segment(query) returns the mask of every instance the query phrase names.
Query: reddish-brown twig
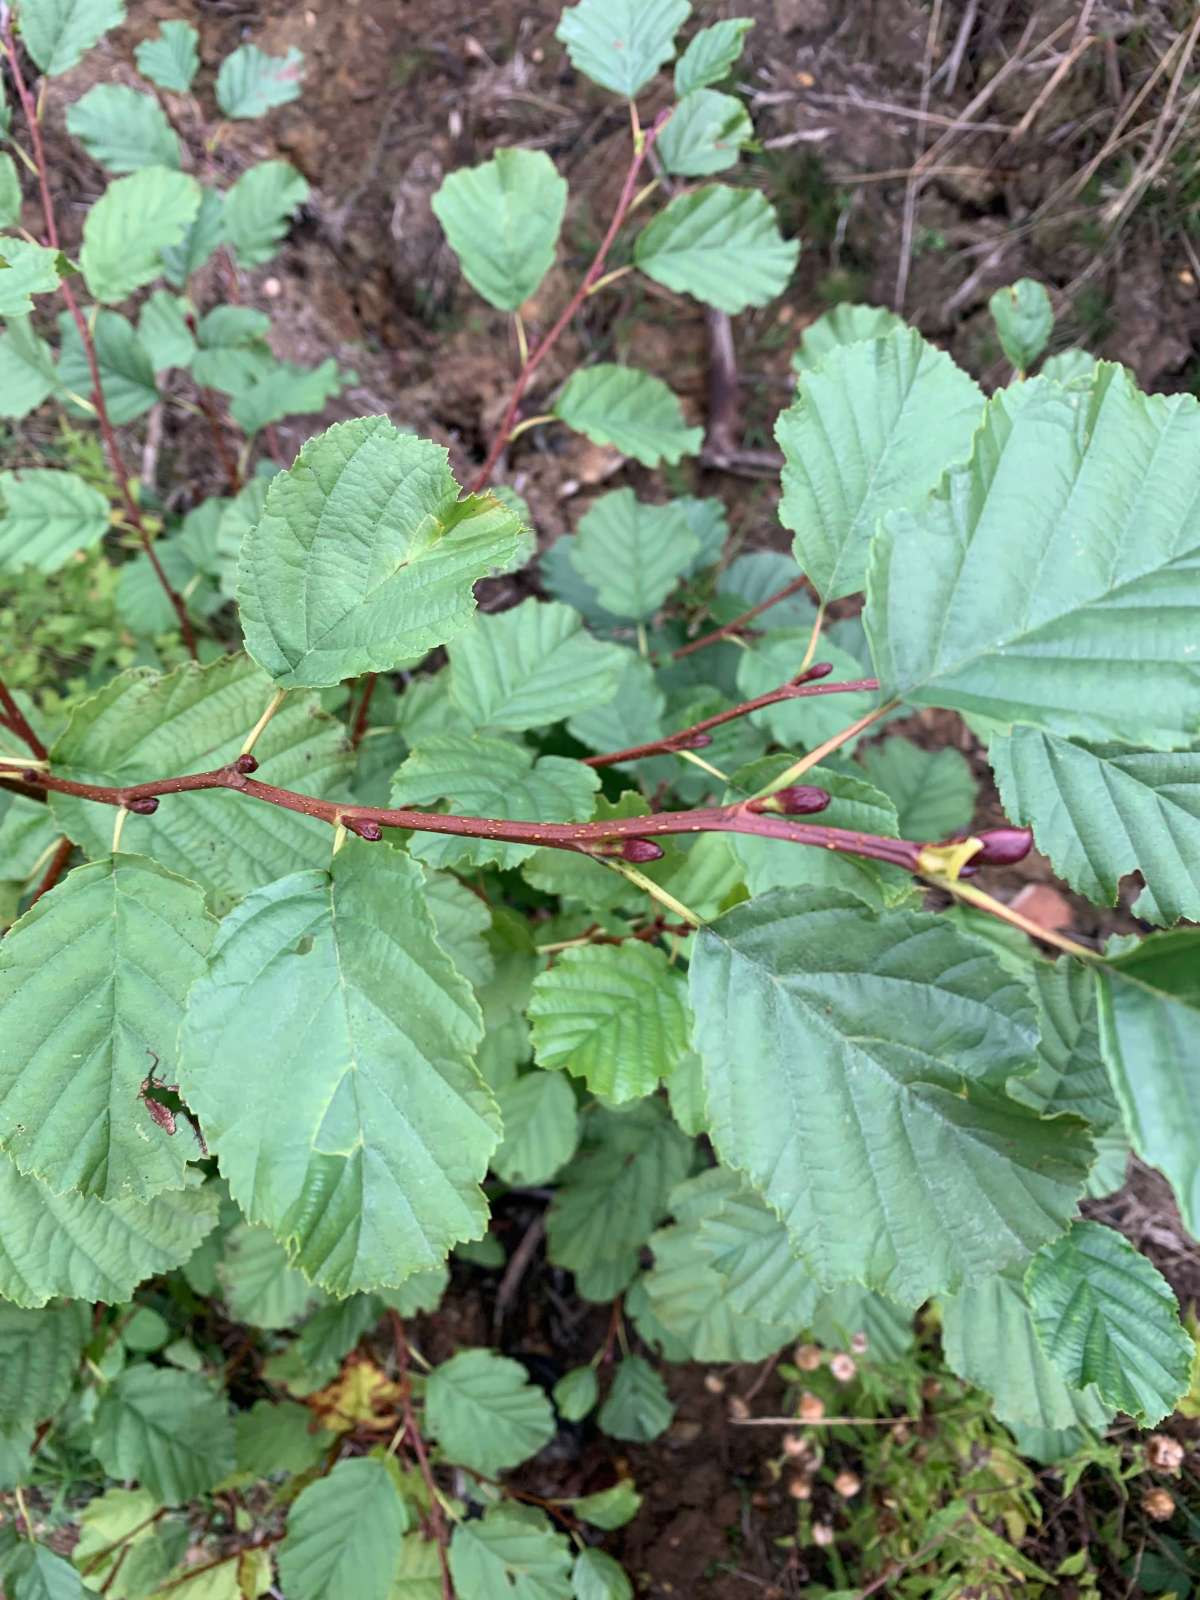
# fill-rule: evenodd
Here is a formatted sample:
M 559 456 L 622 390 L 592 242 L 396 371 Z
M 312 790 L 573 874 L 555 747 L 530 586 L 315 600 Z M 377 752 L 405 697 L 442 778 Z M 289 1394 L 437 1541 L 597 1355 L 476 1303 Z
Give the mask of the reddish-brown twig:
M 242 480 L 236 458 L 230 449 L 221 424 L 221 420 L 210 391 L 201 385 L 196 385 L 198 402 L 207 423 L 217 457 L 225 477 L 230 494 L 237 495 L 242 487 Z
M 423 1436 L 413 1410 L 409 1372 L 409 1349 L 403 1319 L 394 1309 L 389 1314 L 401 1389 L 401 1404 L 406 1437 L 412 1446 L 430 1501 L 429 1521 L 438 1552 L 443 1600 L 455 1600 L 448 1564 L 448 1534 L 442 1507 Z
M 807 579 L 802 575 L 775 594 L 760 602 L 721 627 L 678 648 L 671 653 L 671 659 L 680 659 L 738 633 L 758 616 L 778 603 L 806 589 L 808 585 Z
M 374 671 L 365 675 L 361 698 L 352 725 L 350 737 L 351 745 L 356 748 L 361 744 L 367 730 L 369 709 L 376 686 L 378 676 Z
M 40 760 L 46 758 L 48 751 L 24 715 L 16 701 L 4 682 L 0 678 L 0 704 L 5 712 L 4 722 L 27 745 L 33 757 Z
M 69 860 L 73 847 L 72 841 L 64 837 L 56 848 L 47 868 L 30 901 L 30 908 L 57 884 Z

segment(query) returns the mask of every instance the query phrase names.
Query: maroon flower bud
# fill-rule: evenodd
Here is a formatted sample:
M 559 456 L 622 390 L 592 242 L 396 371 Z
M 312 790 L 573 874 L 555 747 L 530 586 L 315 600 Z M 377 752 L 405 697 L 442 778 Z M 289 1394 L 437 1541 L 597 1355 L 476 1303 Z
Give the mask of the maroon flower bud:
M 704 732 L 697 732 L 686 739 L 680 740 L 673 746 L 678 750 L 696 750 L 706 748 L 713 743 L 711 734 Z
M 1026 857 L 1032 848 L 1033 840 L 1032 832 L 1029 828 L 1002 827 L 983 831 L 977 834 L 983 846 L 975 858 L 976 864 L 989 865 L 1009 865 L 1020 861 Z
M 382 827 L 378 822 L 371 819 L 345 818 L 344 825 L 347 830 L 367 842 L 379 842 L 382 838 Z
M 974 877 L 978 875 L 980 869 L 974 862 L 970 862 L 959 869 L 958 878 L 963 879 Z
M 24 769 L 21 774 L 22 781 L 28 784 L 38 784 L 41 780 L 43 775 L 37 769 Z
M 793 683 L 800 684 L 829 676 L 834 671 L 834 664 L 830 662 L 817 662 L 793 679 Z
M 131 799 L 126 804 L 126 809 L 133 813 L 143 815 L 152 815 L 159 807 L 159 798 L 151 796 Z
M 662 858 L 664 851 L 659 845 L 650 839 L 635 839 L 625 840 L 620 853 L 623 859 L 633 864 L 646 864 Z
M 831 798 L 828 792 L 820 787 L 808 785 L 793 785 L 784 788 L 769 796 L 750 801 L 747 808 L 753 812 L 792 815 L 816 814 L 827 808 Z
M 253 774 L 258 768 L 259 764 L 253 754 L 247 752 L 238 756 L 234 763 L 236 770 L 245 775 Z

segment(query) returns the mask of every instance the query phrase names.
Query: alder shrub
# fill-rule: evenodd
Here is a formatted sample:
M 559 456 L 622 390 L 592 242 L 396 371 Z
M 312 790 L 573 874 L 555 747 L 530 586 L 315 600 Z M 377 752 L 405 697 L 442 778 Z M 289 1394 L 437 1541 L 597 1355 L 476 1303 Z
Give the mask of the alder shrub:
M 630 104 L 628 171 L 599 252 L 540 339 L 519 315 L 558 255 L 568 187 L 545 152 L 511 149 L 446 178 L 433 205 L 471 286 L 515 321 L 524 355 L 502 423 L 465 494 L 440 448 L 373 415 L 326 428 L 285 468 L 271 459 L 273 422 L 323 405 L 344 375 L 280 363 L 238 285 L 277 251 L 307 185 L 285 161 L 259 162 L 222 193 L 175 129 L 263 115 L 299 94 L 304 63 L 243 44 L 207 80 L 190 26 L 168 21 L 135 52 L 145 89 L 102 83 L 67 108 L 66 129 L 112 178 L 64 253 L 43 137 L 43 88 L 123 19 L 120 0 L 25 0 L 6 12 L 0 406 L 10 419 L 61 406 L 64 443 L 1 474 L 0 567 L 15 587 L 88 566 L 133 656 L 123 671 L 101 650 L 83 681 L 0 685 L 0 869 L 10 924 L 0 954 L 0 1470 L 18 1509 L 0 1533 L 0 1574 L 8 1595 L 285 1595 L 606 1600 L 633 1592 L 603 1540 L 638 1509 L 633 1479 L 547 1509 L 514 1500 L 502 1478 L 551 1441 L 558 1416 L 644 1443 L 672 1421 L 664 1362 L 761 1362 L 803 1336 L 846 1347 L 935 1301 L 951 1369 L 984 1389 L 1026 1453 L 1052 1460 L 1121 1413 L 1153 1424 L 1187 1391 L 1194 1348 L 1167 1283 L 1117 1231 L 1080 1218 L 1080 1200 L 1118 1186 L 1129 1146 L 1168 1177 L 1188 1228 L 1200 1225 L 1200 815 L 1200 408 L 1191 396 L 1144 396 L 1126 370 L 1071 351 L 1035 367 L 1052 330 L 1046 292 L 1024 280 L 992 303 L 1013 380 L 992 396 L 890 312 L 842 305 L 809 327 L 796 355 L 797 393 L 777 421 L 791 554 L 735 549 L 719 499 L 606 492 L 538 558 L 521 498 L 491 478 L 523 427 L 567 426 L 653 469 L 697 454 L 702 440 L 665 382 L 628 364 L 589 363 L 547 394 L 538 370 L 585 298 L 629 271 L 730 314 L 774 300 L 798 255 L 761 191 L 728 180 L 753 129 L 729 88 L 750 21 L 690 29 L 688 0 L 581 0 L 557 26 L 573 68 Z M 408 1329 L 445 1291 L 449 1257 L 500 1265 L 488 1200 L 547 1185 L 546 1252 L 620 1334 L 546 1393 L 515 1359 L 474 1347 L 431 1368 Z M 1136 871 L 1138 935 L 1095 949 L 1031 924 L 987 891 L 989 868 L 1020 859 L 1034 840 L 1069 887 L 1105 907 Z M 208 436 L 228 489 L 179 516 L 130 471 L 128 424 L 163 404 Z M 986 749 L 1010 826 L 971 833 L 976 784 L 965 758 L 881 729 L 920 707 L 958 713 Z M 266 1396 L 235 1410 L 219 1345 L 196 1331 L 206 1304 L 246 1328 Z M 189 1564 L 191 1502 L 256 1486 L 257 1521 L 239 1509 L 213 1559 Z M 538 597 L 483 612 L 475 585 L 521 568 Z M 674 60 L 670 106 L 643 125 L 636 101 Z M 69 1561 L 44 1542 L 57 1517 L 83 1527 Z

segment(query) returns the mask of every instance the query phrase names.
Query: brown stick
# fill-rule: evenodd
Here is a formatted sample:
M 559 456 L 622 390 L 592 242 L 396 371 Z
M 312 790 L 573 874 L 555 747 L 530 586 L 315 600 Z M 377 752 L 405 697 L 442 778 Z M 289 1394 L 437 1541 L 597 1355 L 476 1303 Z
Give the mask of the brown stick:
M 352 727 L 350 738 L 351 745 L 357 749 L 365 735 L 368 724 L 367 720 L 370 706 L 378 678 L 377 673 L 371 672 L 365 675 L 363 690 Z
M 64 836 L 57 847 L 44 875 L 30 901 L 30 907 L 55 886 L 61 877 L 73 850 L 73 842 Z
M 678 660 L 740 632 L 746 625 L 768 609 L 787 598 L 806 589 L 808 580 L 802 575 L 773 595 L 755 605 L 725 625 L 678 648 L 671 653 L 671 659 Z
M 237 495 L 243 486 L 236 459 L 229 448 L 217 409 L 213 401 L 211 391 L 202 386 L 196 385 L 198 402 L 207 422 L 217 456 L 225 475 L 230 494 Z
M 1 678 L 0 680 L 0 703 L 5 713 L 5 723 L 28 747 L 32 755 L 37 759 L 45 759 L 48 751 L 22 712 L 15 699 Z
M 409 1350 L 403 1319 L 394 1309 L 389 1314 L 402 1394 L 402 1413 L 407 1439 L 411 1442 L 430 1501 L 430 1522 L 438 1552 L 443 1600 L 455 1600 L 449 1569 L 447 1551 L 449 1539 L 442 1508 L 424 1440 L 413 1411 L 409 1373 Z

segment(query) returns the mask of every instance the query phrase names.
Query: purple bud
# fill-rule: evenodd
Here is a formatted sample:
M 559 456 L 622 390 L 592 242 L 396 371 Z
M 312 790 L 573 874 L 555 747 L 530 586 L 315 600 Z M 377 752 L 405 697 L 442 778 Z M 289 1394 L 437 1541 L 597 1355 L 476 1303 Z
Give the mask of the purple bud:
M 133 813 L 143 815 L 150 815 L 157 811 L 159 804 L 159 799 L 153 796 L 132 799 L 126 802 L 126 809 Z
M 646 864 L 662 858 L 665 851 L 657 844 L 649 839 L 636 839 L 628 839 L 623 845 L 620 852 L 623 859 L 633 864 Z
M 704 732 L 698 732 L 685 739 L 676 742 L 674 748 L 678 750 L 696 750 L 709 747 L 713 742 L 711 734 Z
M 367 842 L 379 842 L 382 838 L 382 827 L 378 822 L 371 819 L 359 818 L 344 818 L 343 822 L 347 830 Z
M 234 763 L 236 770 L 245 775 L 253 774 L 258 768 L 259 764 L 253 754 L 247 752 L 238 756 Z
M 1033 833 L 1029 828 L 1003 827 L 980 832 L 976 836 L 984 846 L 974 859 L 977 864 L 988 865 L 1009 865 L 1020 861 L 1028 855 L 1033 845 Z
M 21 775 L 22 781 L 28 784 L 36 784 L 40 783 L 43 775 L 35 769 L 24 769 Z
M 834 671 L 834 664 L 830 662 L 816 662 L 791 681 L 798 684 L 827 677 Z
M 784 788 L 769 796 L 749 802 L 748 810 L 759 813 L 768 812 L 789 815 L 802 815 L 819 813 L 828 807 L 831 798 L 828 791 L 816 786 L 806 785 L 793 785 Z
M 958 874 L 959 879 L 963 879 L 977 876 L 980 869 L 974 862 L 969 862 L 960 868 Z

